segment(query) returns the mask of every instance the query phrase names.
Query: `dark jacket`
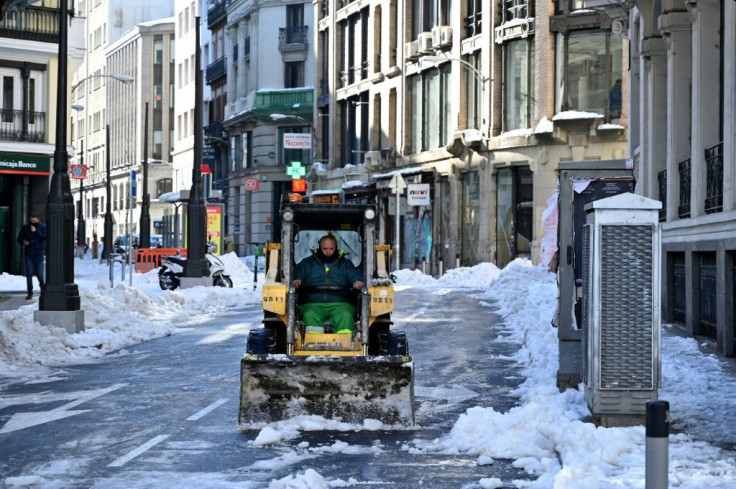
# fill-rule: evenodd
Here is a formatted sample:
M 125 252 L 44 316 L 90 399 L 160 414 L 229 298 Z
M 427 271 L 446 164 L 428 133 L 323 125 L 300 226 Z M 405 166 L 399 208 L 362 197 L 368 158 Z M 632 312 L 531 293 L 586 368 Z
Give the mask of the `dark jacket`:
M 25 256 L 32 257 L 37 257 L 45 255 L 46 229 L 46 225 L 40 222 L 34 225 L 37 231 L 33 232 L 31 230 L 31 224 L 27 223 L 22 226 L 17 238 L 17 242 L 24 247 Z M 23 246 L 23 241 L 29 241 L 28 245 Z
M 320 259 L 316 253 L 302 260 L 296 267 L 294 278 L 302 281 L 301 287 L 320 286 L 335 286 L 344 287 L 346 290 L 306 290 L 301 296 L 300 303 L 342 302 L 349 301 L 351 297 L 350 289 L 355 282 L 365 280 L 362 274 L 349 259 L 336 250 L 335 255 L 339 255 L 330 264 L 326 265 Z

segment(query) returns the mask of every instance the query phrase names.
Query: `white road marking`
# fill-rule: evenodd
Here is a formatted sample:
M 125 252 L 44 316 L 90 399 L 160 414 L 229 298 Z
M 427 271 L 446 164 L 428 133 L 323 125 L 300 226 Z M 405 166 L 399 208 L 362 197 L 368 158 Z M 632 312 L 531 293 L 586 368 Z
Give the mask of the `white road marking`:
M 150 440 L 127 454 L 119 458 L 107 466 L 112 467 L 120 467 L 128 462 L 133 459 L 144 453 L 156 445 L 170 436 L 171 435 L 159 435 Z
M 38 404 L 70 399 L 74 400 L 49 411 L 31 412 L 21 412 L 13 414 L 0 430 L 0 434 L 19 430 L 87 412 L 87 410 L 69 410 L 83 403 L 106 394 L 128 384 L 120 383 L 107 388 L 88 391 L 80 391 L 65 393 L 52 393 L 48 391 L 34 395 L 26 395 L 13 398 L 6 398 L 0 399 L 0 409 L 11 405 L 32 404 Z
M 220 406 L 226 402 L 227 402 L 227 399 L 220 399 L 191 416 L 185 419 L 188 421 L 194 421 L 198 420 L 207 414 Z

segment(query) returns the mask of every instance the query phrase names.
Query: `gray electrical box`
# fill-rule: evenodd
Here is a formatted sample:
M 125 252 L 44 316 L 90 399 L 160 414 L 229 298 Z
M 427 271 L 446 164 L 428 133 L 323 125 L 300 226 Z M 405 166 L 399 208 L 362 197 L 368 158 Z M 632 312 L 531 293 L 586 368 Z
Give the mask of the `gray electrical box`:
M 597 424 L 605 426 L 623 426 L 644 423 L 647 402 L 657 399 L 661 366 L 660 276 L 661 258 L 661 234 L 659 223 L 660 202 L 630 193 L 625 193 L 586 204 L 586 223 L 583 230 L 583 305 L 582 309 L 583 359 L 583 378 L 587 404 Z

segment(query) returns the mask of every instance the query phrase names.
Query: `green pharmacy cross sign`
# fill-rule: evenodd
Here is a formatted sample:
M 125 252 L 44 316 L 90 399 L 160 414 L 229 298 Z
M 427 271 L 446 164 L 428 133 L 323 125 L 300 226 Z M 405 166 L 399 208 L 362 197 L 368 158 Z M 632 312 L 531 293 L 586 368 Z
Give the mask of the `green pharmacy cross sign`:
M 306 174 L 306 170 L 300 161 L 292 161 L 290 166 L 287 169 L 287 175 L 294 179 L 298 179 L 304 177 Z

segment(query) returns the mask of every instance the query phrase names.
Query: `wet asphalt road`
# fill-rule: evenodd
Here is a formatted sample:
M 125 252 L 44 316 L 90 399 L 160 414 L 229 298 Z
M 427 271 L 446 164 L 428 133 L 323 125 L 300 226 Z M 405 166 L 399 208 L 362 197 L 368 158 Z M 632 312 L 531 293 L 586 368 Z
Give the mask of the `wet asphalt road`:
M 304 431 L 276 445 L 262 447 L 253 446 L 258 430 L 241 430 L 237 425 L 240 357 L 244 353 L 247 329 L 260 326 L 260 304 L 245 305 L 187 331 L 128 348 L 125 355 L 112 356 L 96 364 L 58 369 L 58 381 L 12 385 L 0 378 L 0 482 L 35 482 L 41 488 L 268 488 L 269 482 L 312 469 L 328 480 L 354 481 L 354 487 L 424 489 L 478 488 L 481 478 L 499 477 L 509 489 L 512 480 L 530 478 L 511 466 L 511 461 L 496 460 L 494 464 L 478 466 L 476 456 L 410 451 L 417 442 L 436 439 L 449 431 L 458 417 L 471 406 L 488 406 L 505 413 L 517 401 L 507 393 L 522 381 L 507 358 L 516 346 L 498 340 L 497 317 L 467 290 L 411 290 L 398 291 L 394 329 L 406 330 L 415 367 L 417 428 L 408 430 L 386 431 Z

